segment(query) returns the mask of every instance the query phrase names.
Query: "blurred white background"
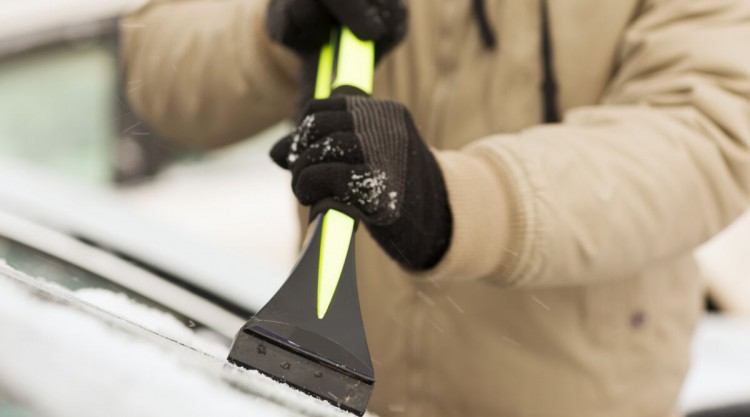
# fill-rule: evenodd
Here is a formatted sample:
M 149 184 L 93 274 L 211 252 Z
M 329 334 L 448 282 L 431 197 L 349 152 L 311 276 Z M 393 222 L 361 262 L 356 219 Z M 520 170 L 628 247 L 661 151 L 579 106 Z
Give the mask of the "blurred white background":
M 209 154 L 190 153 L 159 139 L 128 108 L 125 97 L 128 86 L 120 86 L 118 70 L 117 17 L 144 2 L 139 0 L 1 0 L 0 5 L 0 154 L 32 162 L 74 180 L 116 190 L 135 211 L 188 231 L 236 253 L 260 254 L 281 264 L 292 265 L 296 251 L 298 230 L 287 174 L 273 165 L 267 155 L 270 145 L 288 129 L 281 125 L 253 140 Z

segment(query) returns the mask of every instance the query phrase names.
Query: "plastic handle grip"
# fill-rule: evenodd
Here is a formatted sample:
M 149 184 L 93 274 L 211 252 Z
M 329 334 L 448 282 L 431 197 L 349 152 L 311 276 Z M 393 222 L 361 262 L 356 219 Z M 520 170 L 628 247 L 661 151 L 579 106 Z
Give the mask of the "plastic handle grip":
M 372 91 L 374 68 L 374 46 L 372 42 L 359 40 L 348 28 L 342 28 L 340 33 L 332 32 L 331 41 L 321 48 L 315 90 L 315 98 L 320 99 L 329 97 L 333 89 L 343 86 L 353 86 L 369 95 Z M 317 307 L 317 318 L 324 319 L 337 288 L 355 229 L 355 221 L 351 217 L 334 210 L 328 210 L 323 217 L 318 276 Z

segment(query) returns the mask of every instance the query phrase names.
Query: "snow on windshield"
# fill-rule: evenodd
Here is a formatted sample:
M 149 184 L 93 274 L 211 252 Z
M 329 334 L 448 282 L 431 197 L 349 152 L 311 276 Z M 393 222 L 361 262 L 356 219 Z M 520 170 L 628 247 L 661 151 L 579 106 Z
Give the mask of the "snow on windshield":
M 179 320 L 170 314 L 141 304 L 131 299 L 127 295 L 99 288 L 83 288 L 75 291 L 76 297 L 95 306 L 140 325 L 152 331 L 215 357 L 224 357 L 227 353 L 228 347 L 212 338 L 208 333 L 198 334 L 193 328 L 187 327 Z
M 113 308 L 130 319 L 151 323 L 151 327 L 168 333 L 176 348 L 168 350 L 159 344 L 127 332 L 80 308 L 76 308 L 49 295 L 39 297 L 22 284 L 36 280 L 11 270 L 0 259 L 0 387 L 16 401 L 45 416 L 82 417 L 153 415 L 163 417 L 208 416 L 263 416 L 268 417 L 301 415 L 342 417 L 351 415 L 253 372 L 227 367 L 224 360 L 227 349 L 216 344 L 207 348 L 206 341 L 195 343 L 198 339 L 189 328 L 177 321 L 126 298 L 103 290 L 86 290 L 78 295 L 104 309 Z M 197 353 L 181 344 L 202 350 L 201 356 L 216 369 L 206 373 L 206 365 L 194 366 L 178 353 L 180 349 Z M 233 375 L 232 385 L 222 378 Z M 245 390 L 236 389 L 233 385 L 242 386 Z M 55 291 L 68 291 L 56 286 Z

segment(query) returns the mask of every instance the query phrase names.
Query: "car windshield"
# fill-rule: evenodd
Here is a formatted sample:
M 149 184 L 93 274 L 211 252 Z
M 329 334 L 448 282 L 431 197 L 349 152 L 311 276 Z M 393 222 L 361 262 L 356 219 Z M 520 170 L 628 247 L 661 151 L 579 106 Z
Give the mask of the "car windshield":
M 125 289 L 114 284 L 105 279 L 79 267 L 44 253 L 38 250 L 0 236 L 0 259 L 4 259 L 11 267 L 33 277 L 40 278 L 50 281 L 72 290 L 95 287 L 102 288 L 118 292 L 125 292 Z
M 0 260 L 4 260 L 9 266 L 29 276 L 59 285 L 72 291 L 76 291 L 89 288 L 102 289 L 122 294 L 145 305 L 170 313 L 183 323 L 195 326 L 194 321 L 154 301 L 117 284 L 106 278 L 98 275 L 71 263 L 45 253 L 39 250 L 7 238 L 0 235 Z

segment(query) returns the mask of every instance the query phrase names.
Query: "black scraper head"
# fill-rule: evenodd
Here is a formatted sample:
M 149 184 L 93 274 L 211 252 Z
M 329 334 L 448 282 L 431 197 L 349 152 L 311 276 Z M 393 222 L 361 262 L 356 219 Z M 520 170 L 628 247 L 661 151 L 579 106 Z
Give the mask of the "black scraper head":
M 322 215 L 313 224 L 312 234 L 300 260 L 285 283 L 271 300 L 240 329 L 233 342 L 228 358 L 229 362 L 242 367 L 257 370 L 264 374 L 357 415 L 364 414 L 374 387 L 375 378 L 361 318 L 354 263 L 354 239 L 352 238 L 337 288 L 327 312 L 321 320 L 316 313 L 317 280 L 322 224 Z

